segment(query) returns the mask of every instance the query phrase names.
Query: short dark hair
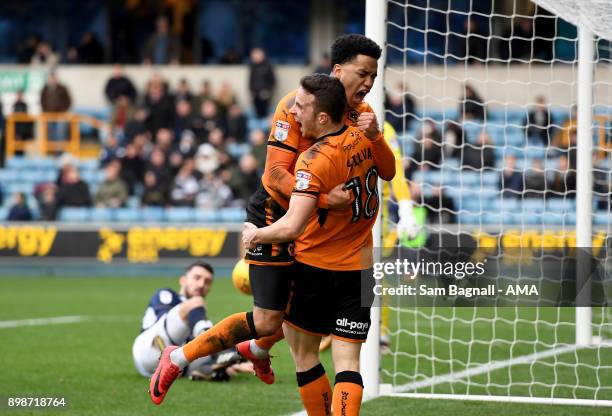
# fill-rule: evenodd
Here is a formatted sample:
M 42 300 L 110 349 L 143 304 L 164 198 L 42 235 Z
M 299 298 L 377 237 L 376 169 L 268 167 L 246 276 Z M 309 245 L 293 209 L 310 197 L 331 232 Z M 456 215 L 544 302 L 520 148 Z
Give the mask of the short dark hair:
M 342 121 L 343 115 L 347 106 L 346 94 L 343 84 L 336 78 L 322 74 L 314 74 L 302 78 L 300 82 L 301 87 L 308 93 L 315 96 L 315 100 L 314 105 L 315 113 L 324 112 L 328 114 L 334 123 L 338 123 Z
M 203 261 L 195 261 L 186 267 L 184 274 L 187 274 L 189 271 L 195 267 L 202 267 L 213 275 L 214 275 L 214 270 L 212 266 L 208 263 Z
M 373 58 L 377 60 L 380 58 L 382 51 L 378 44 L 364 35 L 358 34 L 346 34 L 338 37 L 334 42 L 331 48 L 331 65 L 342 64 L 350 61 L 358 55 L 365 55 Z

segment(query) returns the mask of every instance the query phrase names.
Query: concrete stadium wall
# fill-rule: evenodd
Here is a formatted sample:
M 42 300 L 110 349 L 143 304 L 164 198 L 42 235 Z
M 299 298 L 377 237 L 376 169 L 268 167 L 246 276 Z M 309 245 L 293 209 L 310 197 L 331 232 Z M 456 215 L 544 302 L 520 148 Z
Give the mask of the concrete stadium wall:
M 576 68 L 568 65 L 500 66 L 459 66 L 429 66 L 389 67 L 386 71 L 386 84 L 389 89 L 395 87 L 399 81 L 404 81 L 417 98 L 419 108 L 436 109 L 456 107 L 463 83 L 467 81 L 473 83 L 479 93 L 492 106 L 522 106 L 533 102 L 535 96 L 541 94 L 547 96 L 552 104 L 559 106 L 570 106 L 576 102 Z M 157 72 L 167 79 L 174 88 L 182 77 L 188 79 L 194 91 L 198 91 L 203 80 L 209 79 L 216 91 L 224 81 L 230 83 L 238 95 L 240 102 L 244 105 L 251 103 L 248 91 L 248 66 L 206 66 L 166 66 L 162 67 L 126 66 L 125 71 L 141 92 L 150 77 Z M 59 77 L 71 90 L 75 107 L 102 108 L 108 105 L 103 93 L 105 84 L 112 72 L 112 66 L 61 66 L 58 70 Z M 275 101 L 296 87 L 301 76 L 311 73 L 312 68 L 304 66 L 277 66 L 276 71 L 278 83 L 275 95 Z M 598 66 L 594 81 L 604 83 L 594 88 L 595 105 L 612 105 L 612 69 L 608 66 Z M 4 94 L 2 98 L 6 114 L 12 103 L 12 94 Z M 0 71 L 27 70 L 27 66 L 0 66 Z M 37 97 L 32 96 L 28 98 L 34 111 L 37 111 Z

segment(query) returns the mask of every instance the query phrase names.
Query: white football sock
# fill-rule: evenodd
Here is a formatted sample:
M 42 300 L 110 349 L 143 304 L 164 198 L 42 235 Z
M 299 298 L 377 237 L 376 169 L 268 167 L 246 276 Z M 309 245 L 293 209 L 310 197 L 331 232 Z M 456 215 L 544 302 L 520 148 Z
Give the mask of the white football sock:
M 265 358 L 269 356 L 268 351 L 269 350 L 263 349 L 256 344 L 255 340 L 251 340 L 249 346 L 250 351 L 255 357 L 260 358 Z
M 189 361 L 186 358 L 183 351 L 183 347 L 176 349 L 170 353 L 170 361 L 174 364 L 181 368 L 184 368 L 189 365 Z

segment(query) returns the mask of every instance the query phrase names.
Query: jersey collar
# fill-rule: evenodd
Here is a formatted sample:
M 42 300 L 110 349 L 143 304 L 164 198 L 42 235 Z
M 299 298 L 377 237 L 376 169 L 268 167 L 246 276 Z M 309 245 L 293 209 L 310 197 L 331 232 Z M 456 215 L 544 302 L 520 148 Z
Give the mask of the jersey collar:
M 329 133 L 327 134 L 322 136 L 315 140 L 315 142 L 318 142 L 328 137 L 337 136 L 338 136 L 345 132 L 348 128 L 349 127 L 345 124 L 344 124 L 341 129 L 335 132 Z

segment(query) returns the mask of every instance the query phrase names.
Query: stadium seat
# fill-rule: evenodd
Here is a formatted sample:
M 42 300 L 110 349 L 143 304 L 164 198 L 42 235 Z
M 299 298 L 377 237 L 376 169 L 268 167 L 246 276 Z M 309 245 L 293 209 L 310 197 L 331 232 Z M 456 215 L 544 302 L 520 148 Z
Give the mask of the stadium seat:
M 9 208 L 1 207 L 0 208 L 0 222 L 5 222 L 7 219 L 9 211 Z
M 99 159 L 83 159 L 79 161 L 78 165 L 81 169 L 96 170 L 100 169 L 99 163 Z
M 91 221 L 96 222 L 105 222 L 112 221 L 113 217 L 113 212 L 114 210 L 110 208 L 100 208 L 96 207 L 91 209 Z
M 561 212 L 574 212 L 575 208 L 575 200 L 571 199 L 559 198 L 551 198 L 546 201 L 546 208 L 548 211 Z
M 60 210 L 59 215 L 59 220 L 69 222 L 85 222 L 91 220 L 91 211 L 89 208 L 75 207 L 65 207 Z
M 165 210 L 165 220 L 169 222 L 190 222 L 195 221 L 195 210 L 190 207 L 172 207 Z
M 533 198 L 533 199 L 529 198 L 522 201 L 521 206 L 522 204 L 522 211 L 527 215 L 534 213 L 539 213 L 545 211 L 545 202 L 543 199 Z
M 141 210 L 141 217 L 143 221 L 148 222 L 160 222 L 164 221 L 164 208 L 160 207 L 151 206 L 149 207 L 143 207 Z
M 246 218 L 246 213 L 244 208 L 225 208 L 220 210 L 220 215 L 219 217 L 221 222 L 243 222 Z
M 0 169 L 0 184 L 5 185 L 10 182 L 18 179 L 13 171 L 9 169 Z
M 195 212 L 195 221 L 198 222 L 214 222 L 219 221 L 219 215 L 218 211 L 214 210 L 204 209 L 196 209 Z
M 121 222 L 137 222 L 141 220 L 142 216 L 140 210 L 137 208 L 133 208 L 128 207 L 124 208 L 119 208 L 115 210 L 114 215 L 114 220 Z
M 505 212 L 515 212 L 520 210 L 519 201 L 515 198 L 498 198 L 491 200 L 488 206 L 490 210 L 494 211 Z
M 612 222 L 612 213 L 607 211 L 597 211 L 593 213 L 593 220 L 594 224 L 599 225 L 604 225 L 609 227 Z

